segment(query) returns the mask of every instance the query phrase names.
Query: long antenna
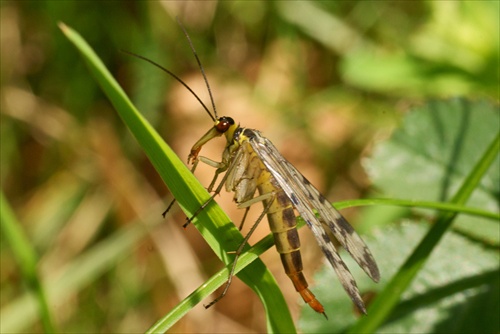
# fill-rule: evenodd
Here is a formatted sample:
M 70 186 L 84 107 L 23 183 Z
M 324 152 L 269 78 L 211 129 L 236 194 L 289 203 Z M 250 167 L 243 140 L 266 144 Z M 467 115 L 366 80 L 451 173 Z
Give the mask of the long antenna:
M 186 30 L 180 21 L 178 16 L 176 16 L 177 23 L 178 23 L 185 35 L 189 43 L 191 49 L 196 59 L 202 74 L 209 94 L 213 109 L 215 118 L 218 119 L 217 111 L 212 93 L 206 74 L 197 54 L 192 42 Z
M 123 50 L 119 50 L 122 52 L 135 57 L 146 61 L 157 67 L 171 76 L 184 86 L 185 88 L 189 90 L 193 96 L 197 99 L 204 109 L 209 115 L 211 119 L 215 122 L 215 118 L 214 117 L 206 106 L 203 102 L 198 96 L 185 82 L 172 72 L 152 60 L 149 59 L 145 57 L 128 51 Z

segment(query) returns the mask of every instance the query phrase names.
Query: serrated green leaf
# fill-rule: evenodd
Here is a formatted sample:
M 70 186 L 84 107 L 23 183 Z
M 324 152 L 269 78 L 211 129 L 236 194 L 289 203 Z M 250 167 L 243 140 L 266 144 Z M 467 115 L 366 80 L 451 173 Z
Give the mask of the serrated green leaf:
M 352 327 L 348 331 L 352 333 L 361 332 L 373 332 L 382 326 L 395 312 L 397 308 L 397 303 L 401 300 L 402 295 L 411 284 L 419 273 L 430 256 L 436 249 L 442 238 L 449 229 L 457 216 L 457 212 L 450 212 L 442 211 L 437 214 L 433 223 L 427 232 L 424 238 L 420 240 L 417 246 L 398 271 L 389 281 L 370 306 L 368 310 L 371 316 L 362 318 Z M 466 175 L 458 188 L 449 200 L 450 203 L 464 206 L 469 200 L 474 192 L 480 185 L 481 181 L 487 173 L 498 160 L 498 153 L 500 149 L 500 133 L 497 131 L 491 141 Z
M 447 201 L 456 190 L 480 156 L 499 131 L 500 117 L 499 106 L 487 101 L 473 101 L 458 99 L 434 101 L 414 109 L 404 118 L 402 126 L 396 130 L 390 139 L 376 147 L 372 158 L 367 160 L 366 168 L 376 187 L 388 197 L 430 201 Z M 466 205 L 494 212 L 499 212 L 500 176 L 500 158 L 495 161 Z M 498 222 L 470 216 L 459 216 L 453 226 L 471 235 L 496 245 L 500 244 L 500 234 Z

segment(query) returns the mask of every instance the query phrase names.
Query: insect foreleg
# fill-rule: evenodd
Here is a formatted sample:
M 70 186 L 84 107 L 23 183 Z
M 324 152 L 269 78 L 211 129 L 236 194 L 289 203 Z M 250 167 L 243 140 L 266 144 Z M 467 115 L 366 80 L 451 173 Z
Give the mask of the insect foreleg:
M 219 174 L 224 172 L 226 171 L 228 167 L 228 163 L 224 162 L 225 161 L 219 162 L 215 161 L 211 159 L 204 157 L 199 157 L 199 161 L 200 161 L 212 167 L 217 168 L 214 177 L 212 181 L 207 189 L 210 193 L 211 192 L 215 184 Z
M 227 163 L 215 161 L 206 157 L 201 156 L 197 159 L 200 161 L 212 167 L 220 169 L 221 168 L 226 167 L 227 169 Z
M 168 213 L 173 205 L 176 201 L 176 199 L 174 198 L 167 207 L 166 209 L 162 214 L 163 218 L 165 218 L 167 213 Z
M 208 191 L 211 192 L 218 176 L 221 172 L 227 171 L 223 178 L 210 198 L 202 205 L 198 209 L 193 215 L 192 217 L 186 219 L 186 223 L 182 226 L 185 228 L 189 225 L 194 218 L 214 199 L 221 191 L 231 171 L 235 166 L 235 164 L 225 164 L 222 162 L 219 163 L 204 157 L 199 157 L 200 161 L 204 162 L 209 160 L 215 164 L 219 164 L 221 167 L 216 170 L 214 178 L 209 186 Z
M 275 198 L 275 193 L 270 193 L 250 199 L 250 200 L 240 204 L 237 206 L 243 208 L 249 208 L 253 204 L 262 200 L 269 199 L 264 209 L 253 225 L 248 233 L 245 237 L 243 241 L 235 252 L 234 251 L 235 256 L 225 287 L 222 293 L 218 297 L 208 304 L 203 306 L 207 309 L 216 303 L 223 298 L 226 294 L 232 281 L 238 259 L 242 252 L 249 239 L 257 227 L 269 210 Z M 260 200 L 255 200 L 260 198 Z M 265 198 L 261 197 L 266 196 Z
M 166 215 L 170 210 L 173 205 L 176 201 L 176 199 L 174 198 L 167 207 L 167 208 L 162 214 L 162 215 L 164 219 Z M 200 160 L 196 159 L 193 161 L 193 165 L 191 169 L 191 173 L 195 173 L 193 172 L 195 171 L 199 161 Z

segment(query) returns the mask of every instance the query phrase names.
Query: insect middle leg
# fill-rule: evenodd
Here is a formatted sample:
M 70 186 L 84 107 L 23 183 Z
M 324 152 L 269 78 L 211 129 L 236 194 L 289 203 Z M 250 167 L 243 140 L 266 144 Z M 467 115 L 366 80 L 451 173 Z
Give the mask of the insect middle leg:
M 203 157 L 199 157 L 195 162 L 196 165 L 199 160 L 213 167 L 217 168 L 213 179 L 208 188 L 207 187 L 208 192 L 212 192 L 214 186 L 218 177 L 220 173 L 226 172 L 226 173 L 217 187 L 213 193 L 208 200 L 199 207 L 191 217 L 187 217 L 185 223 L 183 226 L 185 229 L 199 213 L 204 210 L 211 201 L 221 192 L 224 185 L 229 175 L 232 168 L 234 168 L 234 164 L 230 165 L 230 167 L 227 163 L 221 162 L 217 162 L 207 158 Z
M 235 257 L 232 264 L 225 287 L 222 293 L 210 303 L 203 306 L 207 309 L 216 303 L 223 298 L 226 294 L 232 282 L 236 267 L 239 257 L 242 253 L 245 246 L 248 242 L 249 239 L 256 229 L 259 224 L 268 212 L 275 198 L 275 194 L 271 192 L 266 194 L 255 197 L 245 202 L 238 204 L 238 208 L 245 208 L 246 210 L 243 220 L 246 216 L 246 214 L 251 205 L 263 201 L 266 203 L 262 212 L 253 225 L 250 230 L 247 234 L 242 242 L 234 253 Z

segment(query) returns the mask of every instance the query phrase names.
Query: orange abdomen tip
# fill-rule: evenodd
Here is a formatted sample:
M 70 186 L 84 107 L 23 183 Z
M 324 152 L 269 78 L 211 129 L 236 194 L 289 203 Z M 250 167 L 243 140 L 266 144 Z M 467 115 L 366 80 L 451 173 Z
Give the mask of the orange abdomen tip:
M 303 299 L 313 310 L 326 316 L 323 305 L 317 300 L 315 296 L 310 290 L 306 288 L 306 289 L 299 291 L 299 293 Z

